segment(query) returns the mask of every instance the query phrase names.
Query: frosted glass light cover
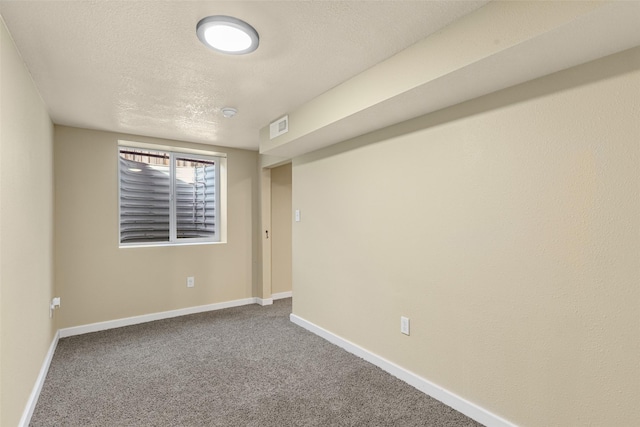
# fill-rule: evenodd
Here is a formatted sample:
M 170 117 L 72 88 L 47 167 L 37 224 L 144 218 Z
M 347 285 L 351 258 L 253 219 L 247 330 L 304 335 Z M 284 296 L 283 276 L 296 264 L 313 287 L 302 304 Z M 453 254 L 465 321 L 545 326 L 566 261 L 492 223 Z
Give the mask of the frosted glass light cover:
M 236 52 L 246 50 L 251 44 L 251 39 L 248 34 L 237 28 L 224 25 L 213 25 L 205 30 L 205 38 L 208 44 L 217 49 L 227 52 Z
M 259 42 L 259 36 L 255 29 L 245 22 L 236 18 L 225 16 L 210 16 L 199 21 L 197 25 L 197 36 L 207 46 L 217 51 L 229 54 L 244 54 L 249 53 L 257 49 Z

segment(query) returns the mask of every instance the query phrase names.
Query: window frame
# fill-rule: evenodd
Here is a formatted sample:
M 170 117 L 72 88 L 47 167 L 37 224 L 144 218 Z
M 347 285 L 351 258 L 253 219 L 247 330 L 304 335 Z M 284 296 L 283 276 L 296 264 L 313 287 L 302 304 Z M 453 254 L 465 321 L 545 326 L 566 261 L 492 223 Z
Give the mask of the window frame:
M 175 147 L 119 140 L 116 153 L 117 157 L 116 165 L 117 169 L 118 201 L 117 219 L 118 225 L 118 248 L 153 247 L 223 244 L 227 243 L 226 234 L 226 214 L 227 160 L 226 153 L 202 150 L 198 150 L 180 147 Z M 170 201 L 169 206 L 169 240 L 165 242 L 134 242 L 126 243 L 121 241 L 121 190 L 120 151 L 127 150 L 144 150 L 164 153 L 169 156 Z M 177 238 L 177 232 L 176 179 L 176 161 L 180 158 L 211 161 L 216 161 L 215 174 L 216 216 L 214 237 L 192 238 Z

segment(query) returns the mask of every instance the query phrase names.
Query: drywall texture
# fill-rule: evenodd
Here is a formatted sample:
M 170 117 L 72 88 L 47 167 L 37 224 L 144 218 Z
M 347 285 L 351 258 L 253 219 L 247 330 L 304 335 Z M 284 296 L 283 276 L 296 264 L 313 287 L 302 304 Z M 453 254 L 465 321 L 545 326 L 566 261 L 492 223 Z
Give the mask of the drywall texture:
M 272 274 L 271 287 L 272 293 L 290 292 L 292 289 L 292 248 L 291 244 L 292 236 L 292 170 L 291 163 L 271 169 L 271 216 Z
M 640 355 L 640 131 L 640 47 L 517 86 L 294 159 L 293 168 L 293 207 L 302 211 L 302 222 L 293 225 L 294 313 L 389 360 L 514 423 L 521 426 L 639 425 Z M 400 315 L 411 319 L 411 337 L 399 333 Z
M 49 318 L 48 304 L 53 294 L 53 127 L 43 103 L 2 20 L 0 20 L 0 147 L 0 383 L 0 426 L 14 426 L 18 424 L 54 335 L 54 320 Z
M 258 160 L 256 152 L 103 132 L 56 126 L 54 150 L 55 174 L 55 200 L 56 250 L 55 269 L 56 289 L 64 302 L 60 312 L 60 328 L 75 326 L 145 314 L 252 297 L 254 293 L 254 268 L 258 260 L 257 240 Z M 227 152 L 227 244 L 135 248 L 119 248 L 118 223 L 118 145 L 118 139 L 163 145 Z M 186 288 L 187 276 L 195 276 L 195 288 Z

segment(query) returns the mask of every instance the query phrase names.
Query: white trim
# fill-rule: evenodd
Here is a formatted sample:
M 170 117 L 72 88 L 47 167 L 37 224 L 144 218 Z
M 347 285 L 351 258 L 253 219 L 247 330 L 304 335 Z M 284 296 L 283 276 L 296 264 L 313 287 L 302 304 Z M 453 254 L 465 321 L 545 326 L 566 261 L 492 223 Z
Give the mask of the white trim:
M 167 242 L 135 243 L 125 244 L 119 244 L 119 249 L 139 248 L 164 247 L 186 246 L 201 245 L 211 245 L 226 244 L 226 241 L 188 241 L 186 242 L 177 242 L 173 243 Z
M 18 424 L 18 427 L 28 427 L 30 422 L 49 369 L 59 338 L 59 331 L 55 332 L 52 342 L 46 355 L 35 383 L 26 405 L 22 416 Z
M 222 157 L 227 158 L 227 153 L 210 150 L 193 149 L 185 147 L 153 143 L 149 143 L 119 139 L 118 142 L 118 148 L 123 147 L 128 147 L 140 149 L 164 151 L 179 153 L 194 154 L 198 155 Z
M 185 151 L 173 151 L 161 148 L 154 148 L 154 150 L 162 154 L 168 155 L 168 169 L 169 193 L 170 197 L 169 204 L 169 235 L 167 241 L 159 242 L 122 242 L 122 205 L 122 169 L 118 160 L 118 224 L 119 248 L 130 248 L 189 245 L 194 244 L 213 244 L 226 243 L 226 156 L 218 156 L 204 153 L 191 154 Z M 215 207 L 216 217 L 213 236 L 205 237 L 177 238 L 177 199 L 176 176 L 177 160 L 183 156 L 194 160 L 213 161 L 215 165 L 214 170 L 215 175 L 214 182 Z M 121 152 L 140 148 L 130 145 L 122 145 L 128 141 L 119 140 L 117 156 L 120 161 Z M 142 146 L 148 145 L 141 142 Z M 224 177 L 224 183 L 220 182 Z
M 61 329 L 58 331 L 61 338 L 105 330 L 170 318 L 186 315 L 240 306 L 259 303 L 259 298 L 252 297 L 230 301 L 167 311 L 101 322 Z
M 291 298 L 292 296 L 292 291 L 286 291 L 288 292 L 284 292 L 276 293 L 272 294 L 272 298 L 274 301 L 277 300 L 287 298 Z
M 318 326 L 292 313 L 289 319 L 294 323 L 374 365 L 382 369 L 424 393 L 434 398 L 480 423 L 488 427 L 516 427 L 516 425 L 481 407 L 427 380 L 404 368 Z
M 272 305 L 273 303 L 273 299 L 271 298 L 266 298 L 264 299 L 260 298 L 256 298 L 257 305 L 258 304 L 262 306 Z

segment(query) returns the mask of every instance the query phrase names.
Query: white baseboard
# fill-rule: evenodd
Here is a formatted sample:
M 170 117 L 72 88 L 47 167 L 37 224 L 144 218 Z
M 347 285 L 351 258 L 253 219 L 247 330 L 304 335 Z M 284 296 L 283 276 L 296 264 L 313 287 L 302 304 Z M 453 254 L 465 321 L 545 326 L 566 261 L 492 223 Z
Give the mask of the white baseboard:
M 271 298 L 266 298 L 264 299 L 260 298 L 256 298 L 256 303 L 262 306 L 272 305 L 273 303 L 273 299 Z
M 516 427 L 516 425 L 457 395 L 369 351 L 310 322 L 292 313 L 289 319 L 294 323 L 374 365 L 382 369 L 431 397 L 436 399 L 463 414 L 488 427 Z
M 28 427 L 29 424 L 34 411 L 51 363 L 59 338 L 59 331 L 57 331 L 54 336 L 51 344 L 41 367 L 40 371 L 28 400 L 22 416 L 17 427 Z
M 272 294 L 272 298 L 273 300 L 277 300 L 287 298 L 291 298 L 292 296 L 292 291 L 286 291 L 288 292 L 284 292 L 276 293 Z
M 205 312 L 240 306 L 258 303 L 264 305 L 259 298 L 252 297 L 243 299 L 186 308 L 137 316 L 90 324 L 60 329 L 59 334 L 60 338 L 78 335 L 132 325 L 158 320 Z

